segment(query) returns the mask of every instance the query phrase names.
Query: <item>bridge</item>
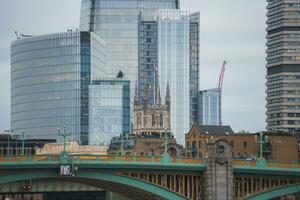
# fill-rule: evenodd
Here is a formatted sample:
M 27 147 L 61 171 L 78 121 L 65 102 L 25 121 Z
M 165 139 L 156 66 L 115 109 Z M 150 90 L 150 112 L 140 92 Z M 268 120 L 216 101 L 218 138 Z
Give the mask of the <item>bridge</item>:
M 234 160 L 227 160 L 219 155 L 223 153 L 220 148 L 216 143 L 217 155 L 204 159 L 172 158 L 168 156 L 155 157 L 141 156 L 111 156 L 89 155 L 71 155 L 64 151 L 59 155 L 6 156 L 0 156 L 0 194 L 15 193 L 40 193 L 50 191 L 96 191 L 105 190 L 118 193 L 133 199 L 161 199 L 184 200 L 189 199 L 193 200 L 204 199 L 233 199 L 237 200 L 241 199 L 254 200 L 269 199 L 300 192 L 300 163 L 287 163 L 267 162 L 262 159 L 256 161 Z

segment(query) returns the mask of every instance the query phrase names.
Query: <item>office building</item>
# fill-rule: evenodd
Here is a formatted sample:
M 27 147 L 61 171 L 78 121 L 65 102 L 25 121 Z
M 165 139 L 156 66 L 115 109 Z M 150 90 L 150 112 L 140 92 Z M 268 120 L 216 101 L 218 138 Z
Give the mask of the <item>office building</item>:
M 131 91 L 134 91 L 138 78 L 139 54 L 139 32 L 141 21 L 152 21 L 156 19 L 156 10 L 161 9 L 179 9 L 179 0 L 99 0 L 82 0 L 81 10 L 80 27 L 80 31 L 93 31 L 103 39 L 104 39 L 107 44 L 108 60 L 106 71 L 113 77 L 120 70 L 124 72 L 126 78 L 130 80 L 131 84 Z M 131 102 L 133 106 L 134 93 L 131 96 Z M 108 77 L 105 73 L 103 77 Z
M 159 82 L 162 94 L 166 92 L 168 85 L 170 93 L 171 105 L 170 111 L 171 113 L 171 129 L 179 144 L 184 144 L 184 135 L 190 128 L 197 118 L 198 107 L 197 109 L 198 74 L 199 64 L 198 48 L 199 42 L 196 43 L 197 49 L 191 50 L 195 44 L 191 44 L 191 39 L 198 41 L 199 35 L 198 37 L 199 32 L 195 35 L 189 30 L 192 29 L 191 21 L 200 24 L 196 21 L 200 18 L 195 16 L 199 15 L 199 13 L 191 15 L 189 14 L 191 13 L 178 10 L 160 10 L 158 17 L 158 66 Z M 190 57 L 190 53 L 195 51 L 194 57 Z M 162 100 L 165 100 L 163 96 Z
M 217 88 L 212 89 L 199 91 L 199 95 L 198 98 L 199 102 L 198 104 L 199 108 L 198 113 L 198 124 L 203 125 L 222 125 L 222 118 L 221 97 L 221 89 Z
M 91 80 L 100 76 L 105 68 L 105 42 L 93 33 L 72 31 L 70 32 L 49 34 L 20 39 L 12 42 L 11 50 L 11 129 L 15 134 L 19 134 L 23 131 L 33 139 L 63 139 L 58 137 L 58 130 L 65 126 L 67 132 L 71 134 L 71 140 L 81 141 L 84 145 L 88 143 L 88 120 L 89 115 L 88 86 L 91 82 Z
M 120 70 L 124 72 L 125 78 L 130 79 L 132 92 L 137 86 L 140 100 L 143 100 L 145 95 L 145 88 L 147 88 L 148 101 L 151 105 L 155 105 L 156 93 L 156 88 L 160 83 L 163 95 L 166 92 L 167 82 L 169 82 L 170 92 L 172 101 L 171 108 L 171 125 L 172 131 L 181 144 L 184 140 L 184 135 L 198 118 L 198 106 L 199 62 L 199 13 L 191 14 L 187 12 L 180 11 L 179 0 L 129 0 L 119 1 L 113 0 L 109 1 L 105 0 L 83 0 L 81 13 L 80 28 L 83 31 L 92 31 L 99 35 L 107 44 L 108 62 L 104 71 L 113 76 Z M 172 74 L 176 78 L 172 78 L 170 73 L 164 73 L 171 69 L 176 69 Z M 135 95 L 131 92 L 131 106 Z M 133 117 L 133 105 L 131 111 Z M 104 78 L 108 75 L 104 73 Z
M 268 0 L 267 27 L 267 77 L 267 91 L 266 89 L 267 97 L 266 96 L 267 104 L 266 106 L 267 110 L 267 130 L 281 130 L 288 131 L 293 133 L 299 131 L 300 127 L 300 20 L 299 16 L 300 8 L 299 0 Z
M 118 136 L 122 134 L 129 134 L 131 130 L 130 123 L 130 82 L 121 78 L 114 78 L 116 79 L 111 79 L 93 80 L 92 84 L 89 87 L 89 145 L 109 145 L 111 138 Z

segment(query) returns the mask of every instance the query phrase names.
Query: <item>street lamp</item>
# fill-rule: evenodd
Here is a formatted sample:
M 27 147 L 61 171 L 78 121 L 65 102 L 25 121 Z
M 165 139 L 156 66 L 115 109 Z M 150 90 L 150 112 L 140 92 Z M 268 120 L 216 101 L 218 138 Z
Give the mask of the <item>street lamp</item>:
M 264 132 L 260 132 L 259 135 L 259 142 L 260 146 L 259 151 L 260 149 L 260 154 L 257 164 L 258 167 L 265 167 L 267 165 L 266 161 L 263 156 L 263 144 L 267 143 L 267 138 L 268 138 L 267 134 L 264 138 L 263 133 Z M 257 142 L 257 135 L 255 135 L 255 142 Z
M 63 152 L 66 152 L 66 137 L 71 135 L 68 133 L 66 133 L 66 126 L 63 126 L 62 133 L 60 128 L 59 130 L 58 128 L 58 135 L 63 137 Z
M 7 155 L 10 155 L 10 133 L 13 131 L 8 130 L 4 130 L 5 133 L 7 133 L 7 141 L 8 139 L 7 144 Z
M 163 145 L 164 147 L 164 156 L 167 156 L 168 154 L 167 152 L 169 140 L 171 137 L 171 133 L 169 132 L 166 131 L 168 130 L 164 130 L 160 135 L 160 136 L 164 141 Z
M 125 155 L 124 152 L 124 138 L 126 142 L 128 139 L 128 135 L 123 133 L 120 135 L 121 143 L 121 156 Z

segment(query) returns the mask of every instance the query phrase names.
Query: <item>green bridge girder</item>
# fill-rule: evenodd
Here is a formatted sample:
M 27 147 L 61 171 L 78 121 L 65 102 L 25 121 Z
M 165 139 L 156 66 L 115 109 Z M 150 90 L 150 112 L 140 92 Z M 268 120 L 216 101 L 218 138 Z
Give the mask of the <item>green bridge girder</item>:
M 288 185 L 281 187 L 275 188 L 267 191 L 261 192 L 263 193 L 256 194 L 246 198 L 245 200 L 268 200 L 273 198 L 280 197 L 288 195 L 293 194 L 300 192 L 300 183 L 297 184 L 289 185 Z
M 99 192 L 104 190 L 96 187 L 81 183 L 74 182 L 63 180 L 58 180 L 47 178 L 49 179 L 44 179 L 34 180 L 30 182 L 31 186 L 30 191 L 30 193 L 36 193 L 57 192 L 89 192 L 87 191 L 95 192 Z M 13 193 L 13 194 L 24 193 L 24 188 L 23 190 L 24 182 L 26 185 L 26 182 L 22 181 L 18 181 L 16 182 L 12 182 L 0 185 L 0 194 L 4 194 Z
M 124 194 L 133 199 L 141 199 L 141 195 L 145 197 L 142 199 L 186 199 L 186 198 L 168 189 L 140 180 L 117 174 L 116 173 L 127 171 L 128 172 L 132 171 L 160 173 L 170 173 L 183 174 L 187 173 L 192 174 L 198 174 L 206 169 L 207 165 L 206 160 L 197 159 L 191 160 L 176 158 L 169 159 L 167 162 L 161 157 L 150 157 L 102 156 L 74 155 L 66 155 L 72 157 L 72 159 L 66 159 L 66 163 L 71 164 L 79 168 L 73 177 L 63 177 L 59 176 L 59 168 L 62 163 L 58 155 L 46 155 L 42 156 L 33 156 L 27 157 L 23 156 L 13 157 L 0 157 L 0 185 L 2 184 L 25 180 L 42 180 L 50 178 L 54 178 L 60 180 L 73 182 L 99 188 L 100 184 L 102 189 L 110 191 Z M 275 162 L 271 163 L 255 161 L 233 161 L 233 169 L 234 175 L 241 176 L 268 176 L 300 178 L 300 165 L 297 163 L 284 164 Z M 272 198 L 292 193 L 299 192 L 299 184 L 295 185 L 288 185 L 281 188 L 275 188 L 247 198 L 251 200 L 265 199 Z M 135 193 L 138 196 L 134 197 Z
M 3 175 L 0 175 L 0 185 L 8 183 L 20 181 L 25 180 L 39 180 L 43 179 L 45 180 L 51 178 L 59 179 L 74 182 L 81 183 L 96 187 L 100 187 L 105 190 L 123 194 L 123 195 L 128 196 L 132 199 L 159 199 L 186 200 L 186 198 L 176 193 L 169 190 L 156 185 L 151 184 L 140 180 L 130 178 L 125 176 L 107 173 L 97 171 L 97 170 L 86 169 L 81 171 L 77 171 L 73 177 L 63 177 L 59 176 L 57 170 L 49 169 L 44 169 L 42 170 L 29 170 L 24 172 L 24 170 L 20 170 L 16 173 Z

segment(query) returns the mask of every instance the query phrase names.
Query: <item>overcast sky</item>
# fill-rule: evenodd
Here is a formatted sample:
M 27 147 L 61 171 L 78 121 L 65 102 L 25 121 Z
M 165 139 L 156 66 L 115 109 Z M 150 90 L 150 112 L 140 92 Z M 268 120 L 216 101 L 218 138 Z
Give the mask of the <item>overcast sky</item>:
M 201 11 L 201 34 L 200 38 L 201 48 L 200 83 L 201 90 L 216 87 L 223 59 L 227 59 L 228 63 L 225 74 L 223 90 L 223 120 L 224 124 L 229 125 L 236 131 L 241 130 L 256 131 L 263 130 L 265 126 L 265 42 L 266 0 L 181 0 L 181 6 L 182 10 L 196 11 Z M 1 0 L 0 5 L 0 108 L 0 131 L 10 128 L 10 42 L 15 39 L 14 31 L 17 30 L 21 33 L 38 35 L 44 33 L 63 32 L 70 28 L 77 28 L 79 23 L 80 9 L 80 0 Z

